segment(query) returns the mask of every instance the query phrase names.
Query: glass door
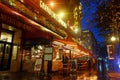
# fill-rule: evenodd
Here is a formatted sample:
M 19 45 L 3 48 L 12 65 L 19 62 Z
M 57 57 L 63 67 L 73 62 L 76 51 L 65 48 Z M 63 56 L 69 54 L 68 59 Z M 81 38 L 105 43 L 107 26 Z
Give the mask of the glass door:
M 12 49 L 13 39 L 14 32 L 6 29 L 2 29 L 0 35 L 0 71 L 9 70 L 10 70 L 10 65 L 12 53 Z M 6 27 L 9 27 L 7 24 Z M 6 25 L 1 25 L 4 26 Z
M 0 71 L 3 70 L 9 70 L 10 69 L 10 65 L 11 55 L 11 44 L 9 43 L 4 42 L 0 42 Z
M 3 54 L 4 48 L 4 43 L 0 43 L 0 71 L 2 67 Z

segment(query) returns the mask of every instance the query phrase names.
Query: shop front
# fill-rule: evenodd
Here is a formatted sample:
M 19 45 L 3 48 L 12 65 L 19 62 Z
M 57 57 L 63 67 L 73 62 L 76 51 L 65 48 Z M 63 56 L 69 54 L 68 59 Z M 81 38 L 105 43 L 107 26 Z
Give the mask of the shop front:
M 93 55 L 88 51 L 79 45 L 75 42 L 70 39 L 72 38 L 67 38 L 69 39 L 64 40 L 66 39 L 63 40 L 59 39 L 54 39 L 53 42 L 53 47 L 55 50 L 53 54 L 53 71 L 58 71 L 62 70 L 64 72 L 68 73 L 72 70 L 80 70 L 82 64 L 82 66 L 85 66 L 85 68 L 88 68 L 87 65 L 88 67 L 88 63 L 89 57 L 93 57 Z M 83 57 L 87 56 L 84 60 L 85 64 L 83 65 L 80 59 L 85 58 Z
M 59 42 L 53 41 L 52 43 L 53 51 L 54 49 L 53 55 L 52 68 L 53 73 L 55 71 L 59 71 L 63 69 L 63 64 L 62 60 L 63 62 L 64 49 L 63 48 L 64 44 Z
M 25 40 L 23 49 L 23 53 L 22 66 L 22 71 L 35 72 L 43 72 L 44 70 L 44 60 L 45 52 L 46 48 L 50 47 L 50 40 L 45 38 L 40 37 L 38 38 L 34 38 Z
M 16 64 L 20 62 L 18 61 L 17 60 L 17 59 L 19 55 L 18 53 L 20 52 L 20 48 L 21 38 L 20 39 L 21 35 L 21 30 L 19 30 L 15 28 L 14 27 L 7 24 L 1 22 L 0 27 L 1 28 L 0 31 L 0 71 L 7 71 L 5 70 L 17 71 L 17 70 L 20 65 Z
M 17 4 L 17 6 L 12 5 L 13 2 L 10 2 L 10 0 L 6 1 L 2 0 L 0 4 L 0 71 L 14 71 L 12 72 L 21 71 L 38 71 L 45 70 L 46 65 L 44 64 L 47 64 L 47 67 L 51 67 L 52 70 L 53 51 L 53 49 L 50 55 L 48 55 L 49 53 L 44 54 L 46 50 L 46 48 L 50 47 L 50 48 L 52 47 L 52 43 L 51 43 L 53 38 L 62 38 L 66 37 L 66 33 L 63 32 L 65 31 L 59 28 L 56 32 L 56 28 L 58 28 L 58 25 L 56 24 L 52 24 L 53 22 L 51 23 L 47 21 L 48 17 L 51 18 L 48 16 L 41 16 L 45 19 L 40 20 L 38 19 L 42 19 L 37 17 L 38 18 L 37 20 L 33 20 L 34 16 L 30 17 L 28 16 L 32 16 L 29 14 L 32 14 L 39 15 L 33 12 L 35 11 L 30 10 L 31 8 L 30 9 L 18 1 L 14 0 L 14 4 Z M 28 11 L 28 13 L 24 11 L 24 10 L 19 8 L 19 6 L 24 7 L 25 10 Z M 22 13 L 17 12 L 18 8 L 17 10 L 18 7 L 19 9 Z M 47 70 L 51 72 L 49 68 Z M 45 23 L 50 23 L 50 24 L 45 25 L 47 24 Z M 56 23 L 56 20 L 55 22 Z M 48 58 L 50 59 L 47 59 Z
M 79 53 L 79 49 L 77 52 L 76 47 L 76 43 L 72 41 L 68 40 L 63 40 L 66 39 L 68 37 L 67 32 L 66 34 L 65 29 L 67 29 L 67 25 L 62 20 L 57 17 L 57 19 L 55 13 L 48 8 L 42 1 L 36 0 L 34 1 L 39 1 L 40 3 L 41 4 L 33 5 L 36 4 L 29 0 L 1 0 L 0 7 L 0 70 L 20 71 L 30 71 L 28 72 L 34 71 L 49 72 L 54 71 L 58 71 L 62 69 L 63 69 L 64 63 L 68 63 L 73 58 L 74 54 L 75 54 Z M 55 40 L 55 41 L 52 39 L 60 39 L 60 42 L 59 40 Z M 78 48 L 81 50 L 83 49 Z M 7 33 L 7 37 L 6 35 Z
M 13 36 L 13 32 L 8 32 L 7 30 L 3 30 L 2 28 L 1 32 L 0 43 L 0 70 L 9 70 L 10 68 L 10 62 L 11 56 L 12 52 L 11 54 L 12 48 L 12 42 Z
M 54 53 L 53 54 L 53 65 L 51 66 L 53 66 L 52 70 L 55 71 L 61 71 L 62 69 L 63 72 L 68 71 L 66 72 L 70 72 L 70 70 L 72 67 L 72 62 L 74 58 L 74 53 L 76 52 L 74 48 L 77 47 L 75 45 L 76 43 L 69 41 L 57 39 L 56 38 L 53 42 Z

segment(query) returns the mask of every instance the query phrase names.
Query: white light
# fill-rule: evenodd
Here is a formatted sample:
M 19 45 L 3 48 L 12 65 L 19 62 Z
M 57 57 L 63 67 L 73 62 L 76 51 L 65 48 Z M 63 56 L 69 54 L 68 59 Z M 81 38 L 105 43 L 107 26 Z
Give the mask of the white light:
M 53 8 L 54 4 L 52 1 L 50 4 Z
M 115 41 L 116 39 L 113 35 L 111 39 L 113 41 Z
M 39 44 L 38 49 L 42 49 L 41 50 L 44 48 L 40 45 Z
M 64 15 L 64 13 L 60 12 L 62 13 L 58 13 L 60 14 L 57 16 L 60 16 L 58 17 L 62 19 Z
M 78 29 L 76 27 L 74 30 L 75 33 L 78 33 Z
M 35 57 L 33 54 L 32 57 Z

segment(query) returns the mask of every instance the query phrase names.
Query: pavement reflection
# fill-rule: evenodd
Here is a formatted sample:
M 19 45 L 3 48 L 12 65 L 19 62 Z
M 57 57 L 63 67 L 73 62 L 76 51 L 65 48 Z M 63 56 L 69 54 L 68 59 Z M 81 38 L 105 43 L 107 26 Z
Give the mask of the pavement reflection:
M 108 66 L 107 68 L 106 65 L 108 63 L 103 62 L 99 62 L 99 64 L 95 67 L 97 68 L 92 69 L 94 68 L 90 69 L 91 68 L 87 69 L 84 69 L 78 70 L 75 72 L 73 72 L 69 74 L 65 74 L 58 72 L 53 73 L 48 75 L 42 75 L 33 73 L 25 72 L 20 72 L 16 73 L 10 72 L 0 73 L 0 80 L 120 80 L 120 73 L 116 72 L 112 72 L 108 70 Z

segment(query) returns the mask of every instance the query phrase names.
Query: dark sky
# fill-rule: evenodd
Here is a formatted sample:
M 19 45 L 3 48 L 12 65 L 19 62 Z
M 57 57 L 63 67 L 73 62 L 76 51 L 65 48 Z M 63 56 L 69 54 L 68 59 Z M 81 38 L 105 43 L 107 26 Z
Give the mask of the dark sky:
M 82 13 L 83 17 L 81 22 L 82 30 L 86 30 L 87 29 L 91 30 L 95 37 L 98 42 L 100 42 L 104 41 L 104 39 L 98 35 L 99 31 L 99 30 L 95 28 L 95 27 L 97 23 L 97 22 L 94 21 L 94 20 L 97 16 L 96 17 L 97 6 L 101 4 L 103 1 L 104 0 L 82 0 L 80 1 L 82 5 Z

